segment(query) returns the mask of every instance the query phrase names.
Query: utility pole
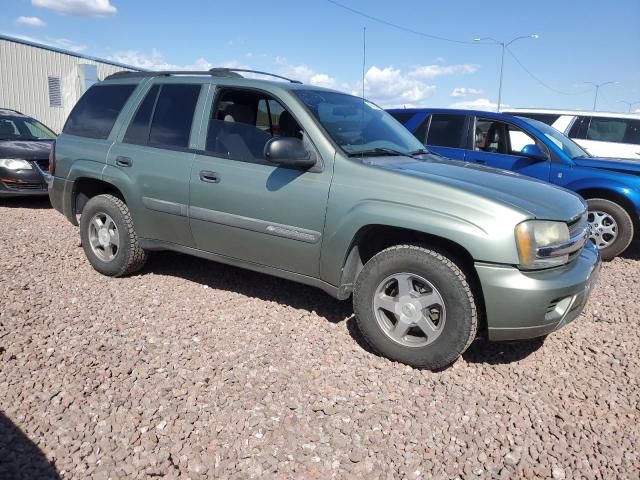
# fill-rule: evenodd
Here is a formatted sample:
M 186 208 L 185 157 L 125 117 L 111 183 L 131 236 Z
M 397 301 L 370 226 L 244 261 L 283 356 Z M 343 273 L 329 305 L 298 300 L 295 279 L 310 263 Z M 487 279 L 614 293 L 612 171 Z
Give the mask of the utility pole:
M 494 44 L 501 46 L 501 60 L 499 81 L 498 100 L 497 110 L 499 113 L 501 106 L 502 91 L 503 79 L 504 65 L 505 51 L 507 47 L 518 40 L 527 38 L 538 39 L 539 35 L 534 33 L 529 35 L 518 36 L 507 42 L 503 41 L 499 41 L 491 37 L 474 38 L 473 41 L 476 42 L 489 41 Z
M 640 103 L 640 101 L 630 102 L 622 100 L 620 100 L 619 103 L 623 103 L 627 105 L 628 107 L 628 113 L 631 113 L 632 107 L 635 105 L 639 105 Z
M 615 84 L 619 82 L 612 81 L 608 81 L 608 82 L 599 83 L 599 84 L 592 82 L 585 82 L 583 83 L 589 84 L 595 87 L 595 96 L 594 100 L 593 111 L 596 111 L 598 97 L 599 89 L 604 86 L 611 84 Z

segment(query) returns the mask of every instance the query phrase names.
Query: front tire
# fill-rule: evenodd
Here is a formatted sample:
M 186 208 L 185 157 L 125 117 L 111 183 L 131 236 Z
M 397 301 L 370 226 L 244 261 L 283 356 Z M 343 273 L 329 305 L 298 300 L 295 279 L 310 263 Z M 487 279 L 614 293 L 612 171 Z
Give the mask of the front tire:
M 478 325 L 477 309 L 474 296 L 464 273 L 454 261 L 436 251 L 418 245 L 399 245 L 383 250 L 368 261 L 359 275 L 354 288 L 353 301 L 357 324 L 363 336 L 374 351 L 386 357 L 418 368 L 439 369 L 452 364 L 469 346 L 476 336 Z
M 610 260 L 624 252 L 630 245 L 634 235 L 634 224 L 629 214 L 622 206 L 607 199 L 595 198 L 587 200 L 588 208 L 588 220 L 591 227 L 591 233 L 590 238 L 599 249 L 603 260 Z
M 86 255 L 93 268 L 104 275 L 118 277 L 132 273 L 142 268 L 146 262 L 147 256 L 146 252 L 140 247 L 128 207 L 121 199 L 109 194 L 104 194 L 93 197 L 89 200 L 83 209 L 80 221 L 81 242 Z

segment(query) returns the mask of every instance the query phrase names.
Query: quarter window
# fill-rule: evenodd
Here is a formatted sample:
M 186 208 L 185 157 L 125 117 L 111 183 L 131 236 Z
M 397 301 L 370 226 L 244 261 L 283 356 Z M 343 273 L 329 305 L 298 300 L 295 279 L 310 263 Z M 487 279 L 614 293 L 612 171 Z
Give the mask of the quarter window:
M 464 135 L 465 125 L 465 116 L 452 114 L 432 114 L 427 137 L 427 145 L 457 148 L 462 148 L 462 139 Z
M 110 84 L 112 85 L 95 86 L 89 89 L 78 102 L 72 111 L 63 129 L 63 133 L 97 139 L 106 139 L 109 135 L 122 108 L 136 87 L 136 85 L 128 84 Z
M 149 134 L 149 145 L 170 147 L 185 148 L 189 147 L 189 140 L 193 118 L 201 86 L 194 84 L 164 84 L 161 88 L 154 111 Z
M 587 128 L 592 117 L 578 116 L 575 120 L 568 134 L 569 138 L 585 139 Z

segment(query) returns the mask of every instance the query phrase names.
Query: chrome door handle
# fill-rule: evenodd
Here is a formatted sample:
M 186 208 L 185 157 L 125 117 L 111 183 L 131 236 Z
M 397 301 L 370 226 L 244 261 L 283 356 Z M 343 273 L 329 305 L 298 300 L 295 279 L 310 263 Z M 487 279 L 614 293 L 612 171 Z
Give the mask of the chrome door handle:
M 218 174 L 216 172 L 203 170 L 202 172 L 201 170 L 199 176 L 201 181 L 209 183 L 218 183 L 220 182 L 220 178 Z
M 126 167 L 131 167 L 133 163 L 133 161 L 130 157 L 122 156 L 118 156 L 115 161 L 117 166 Z

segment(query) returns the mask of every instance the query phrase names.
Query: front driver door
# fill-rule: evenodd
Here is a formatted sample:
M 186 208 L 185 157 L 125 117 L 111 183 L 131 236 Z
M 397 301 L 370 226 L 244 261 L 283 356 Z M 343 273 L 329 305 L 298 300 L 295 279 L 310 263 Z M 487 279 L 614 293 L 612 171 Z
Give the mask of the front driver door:
M 278 166 L 267 162 L 263 154 L 265 143 L 274 136 L 293 136 L 304 140 L 307 148 L 314 149 L 303 125 L 299 123 L 280 101 L 261 91 L 235 88 L 219 88 L 212 100 L 208 125 L 203 125 L 203 152 L 196 154 L 190 180 L 190 224 L 197 248 L 234 259 L 316 277 L 319 273 L 320 249 L 332 169 L 326 157 L 324 166 L 306 171 Z
M 511 171 L 544 180 L 549 182 L 550 170 L 550 160 L 542 161 L 523 156 L 520 152 L 527 145 L 537 143 L 543 151 L 548 151 L 546 146 L 536 140 L 517 126 L 509 123 L 481 117 L 477 117 L 475 123 L 475 135 L 474 150 L 468 151 L 466 158 L 471 162 Z

